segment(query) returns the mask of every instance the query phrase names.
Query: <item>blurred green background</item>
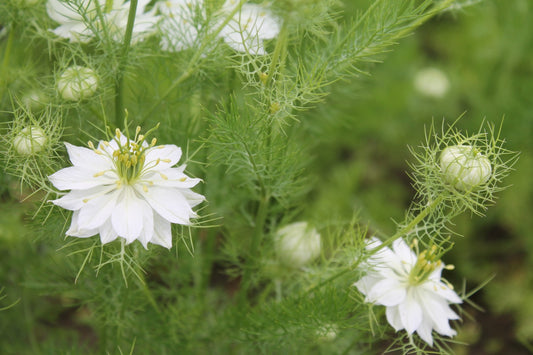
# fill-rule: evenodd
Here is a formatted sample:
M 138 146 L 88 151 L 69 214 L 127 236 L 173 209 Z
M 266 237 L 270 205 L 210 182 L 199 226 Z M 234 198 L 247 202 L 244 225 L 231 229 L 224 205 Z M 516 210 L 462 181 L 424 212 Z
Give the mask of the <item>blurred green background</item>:
M 504 116 L 502 135 L 507 141 L 507 148 L 522 153 L 515 170 L 505 182 L 510 187 L 499 194 L 497 204 L 488 210 L 486 217 L 465 215 L 455 220 L 455 230 L 465 237 L 456 238 L 456 248 L 445 257 L 445 262 L 455 264 L 457 269 L 444 275 L 460 290 L 465 279 L 467 292 L 492 277 L 492 281 L 472 298 L 484 311 L 466 305 L 465 309 L 472 317 L 463 316 L 458 339 L 470 343 L 469 347 L 458 346 L 455 350 L 463 354 L 526 354 L 533 350 L 533 243 L 533 183 L 533 139 L 533 4 L 531 0 L 485 1 L 457 12 L 444 14 L 433 19 L 401 42 L 379 63 L 366 68 L 371 74 L 335 84 L 325 102 L 299 116 L 302 132 L 314 141 L 314 160 L 308 172 L 321 182 L 309 197 L 317 216 L 322 213 L 330 218 L 350 219 L 355 208 L 370 228 L 392 233 L 395 227 L 393 220 L 400 221 L 414 194 L 407 174 L 410 157 L 407 145 L 416 147 L 424 141 L 424 128 L 434 120 L 438 125 L 444 117 L 449 123 L 464 114 L 458 125 L 460 129 L 475 133 L 484 119 L 498 125 Z M 28 262 L 37 252 L 47 255 L 44 246 L 34 241 L 26 222 L 30 203 L 19 203 L 18 188 L 2 174 L 0 214 L 0 266 L 5 297 L 0 308 L 24 297 L 25 301 L 15 307 L 24 307 L 25 320 L 12 323 L 17 331 L 30 333 L 31 342 L 49 341 L 58 344 L 67 339 L 78 338 L 80 343 L 90 342 L 94 335 L 85 321 L 86 317 L 72 302 L 67 291 L 59 301 L 32 293 L 27 274 L 34 283 L 39 267 Z M 448 78 L 451 87 L 442 98 L 427 97 L 417 91 L 413 83 L 416 72 L 427 67 L 439 68 Z M 351 14 L 368 6 L 369 1 L 346 1 L 345 12 Z M 17 313 L 7 310 L 0 317 L 13 317 Z

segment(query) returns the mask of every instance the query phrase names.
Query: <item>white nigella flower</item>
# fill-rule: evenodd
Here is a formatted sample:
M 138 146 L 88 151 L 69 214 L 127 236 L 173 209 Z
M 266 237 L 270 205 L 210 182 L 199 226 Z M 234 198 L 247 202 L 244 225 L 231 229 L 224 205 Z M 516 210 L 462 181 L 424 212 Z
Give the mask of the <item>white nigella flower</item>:
M 314 259 L 320 254 L 321 246 L 321 239 L 320 235 L 315 229 L 310 227 L 306 222 L 297 222 L 288 225 L 278 230 L 275 237 L 275 244 L 277 253 L 283 263 L 296 268 L 303 266 Z
M 397 331 L 404 329 L 411 335 L 414 331 L 427 343 L 432 347 L 433 343 L 432 331 L 451 337 L 457 333 L 449 326 L 449 320 L 459 319 L 458 315 L 450 308 L 449 304 L 463 303 L 461 299 L 447 283 L 441 281 L 441 275 L 444 265 L 440 260 L 436 260 L 435 250 L 431 249 L 423 252 L 417 256 L 402 239 L 396 239 L 392 245 L 392 250 L 387 247 L 382 248 L 373 255 L 361 266 L 368 273 L 354 284 L 366 297 L 364 301 L 386 306 L 386 317 L 391 326 Z M 382 244 L 377 238 L 372 238 L 367 245 L 367 249 L 372 250 Z
M 192 209 L 204 200 L 204 196 L 190 191 L 201 179 L 191 178 L 184 174 L 185 165 L 173 167 L 181 158 L 181 149 L 174 145 L 156 145 L 154 140 L 148 145 L 143 135 L 139 135 L 140 128 L 138 126 L 134 140 L 130 140 L 117 129 L 115 137 L 110 142 L 101 141 L 96 149 L 90 142 L 90 149 L 65 143 L 73 166 L 62 169 L 48 177 L 53 185 L 60 190 L 72 190 L 64 196 L 51 202 L 61 207 L 73 211 L 72 222 L 66 235 L 84 238 L 99 234 L 103 245 L 121 236 L 128 244 L 138 239 L 146 249 L 148 243 L 158 244 L 167 248 L 171 248 L 171 223 L 191 225 L 190 219 L 198 216 Z
M 59 93 L 63 99 L 71 101 L 77 101 L 82 100 L 91 96 L 96 92 L 98 85 L 98 79 L 94 70 L 90 68 L 74 65 L 64 70 L 57 82 L 57 88 Z
M 444 72 L 439 69 L 430 67 L 419 70 L 415 75 L 414 84 L 417 91 L 421 94 L 429 97 L 436 98 L 442 98 L 447 92 L 449 90 L 450 84 L 448 79 Z
M 47 5 L 47 14 L 60 25 L 52 31 L 59 36 L 68 39 L 73 42 L 89 42 L 95 35 L 95 31 L 104 31 L 103 26 L 115 41 L 122 41 L 126 30 L 128 16 L 130 5 L 130 1 L 120 0 L 48 0 Z M 154 10 L 145 13 L 145 8 L 151 0 L 139 0 L 136 11 L 136 16 L 133 28 L 132 41 L 134 43 L 155 31 L 155 27 L 159 19 Z
M 38 126 L 27 126 L 21 130 L 18 134 L 16 134 L 13 140 L 13 146 L 16 152 L 22 155 L 31 155 L 40 152 L 43 148 L 47 142 L 47 137 L 43 129 Z
M 450 183 L 457 189 L 465 191 L 475 188 L 487 182 L 492 174 L 492 169 L 490 161 L 487 157 L 470 145 L 456 145 L 445 148 L 440 155 L 440 167 L 446 181 Z
M 220 35 L 228 45 L 238 52 L 245 52 L 255 55 L 262 55 L 266 54 L 263 41 L 275 38 L 280 33 L 280 20 L 271 13 L 269 9 L 257 4 L 243 4 L 239 10 L 221 31 Z M 227 0 L 222 9 L 222 13 L 230 13 L 241 3 L 237 0 Z
M 161 48 L 166 51 L 171 51 L 176 52 L 193 47 L 197 39 L 199 29 L 196 25 L 196 19 L 199 11 L 202 17 L 205 17 L 205 12 L 203 8 L 203 0 L 169 0 L 156 3 L 162 18 L 160 24 L 160 28 L 163 35 L 161 41 Z

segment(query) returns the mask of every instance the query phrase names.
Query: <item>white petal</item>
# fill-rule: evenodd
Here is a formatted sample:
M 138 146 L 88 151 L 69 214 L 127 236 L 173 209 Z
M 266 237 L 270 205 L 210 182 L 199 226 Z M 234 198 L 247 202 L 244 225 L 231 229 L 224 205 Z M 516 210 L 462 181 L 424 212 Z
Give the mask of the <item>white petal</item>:
M 67 194 L 58 199 L 51 201 L 56 205 L 61 207 L 65 209 L 74 211 L 79 209 L 86 205 L 87 201 L 91 200 L 100 195 L 105 194 L 115 189 L 115 186 L 97 186 L 90 189 L 82 190 L 73 190 Z
M 151 171 L 147 174 L 143 175 L 142 179 L 145 180 L 151 181 L 154 185 L 168 187 L 173 187 L 185 189 L 186 188 L 191 188 L 198 184 L 202 180 L 197 178 L 190 178 L 178 169 L 174 168 L 170 168 L 159 171 Z
M 399 306 L 399 312 L 402 323 L 409 334 L 411 334 L 419 327 L 422 322 L 423 318 L 423 314 L 422 309 L 416 298 L 413 294 L 412 290 L 409 290 L 407 296 L 403 302 Z
M 145 157 L 145 166 L 158 171 L 167 169 L 171 167 L 177 163 L 181 157 L 182 152 L 180 148 L 175 145 L 159 145 L 161 146 L 156 146 L 147 150 Z
M 190 206 L 190 207 L 194 207 L 201 203 L 201 202 L 205 201 L 205 197 L 203 195 L 199 194 L 187 189 L 178 189 L 188 202 Z M 196 216 L 196 214 L 193 215 Z
M 95 172 L 108 170 L 113 168 L 112 162 L 108 156 L 95 153 L 93 150 L 83 147 L 75 146 L 71 144 L 65 142 L 66 147 L 69 155 L 69 158 L 73 165 L 88 169 L 89 170 L 94 170 Z
M 105 244 L 115 240 L 118 236 L 118 235 L 115 231 L 112 226 L 111 220 L 109 218 L 105 223 L 100 226 L 99 231 L 101 242 L 103 244 Z
M 78 224 L 78 216 L 79 212 L 75 211 L 72 216 L 72 218 L 70 228 L 66 231 L 66 235 L 82 238 L 85 238 L 90 237 L 97 234 L 99 230 L 95 229 L 87 229 L 81 228 Z
M 398 238 L 392 244 L 394 252 L 401 261 L 403 264 L 414 265 L 416 262 L 417 258 L 416 254 L 412 251 L 402 238 Z
M 57 189 L 62 190 L 83 190 L 92 188 L 96 186 L 114 184 L 116 180 L 111 176 L 101 175 L 103 176 L 95 176 L 95 171 L 79 167 L 73 166 L 64 168 L 49 176 L 48 178 Z
M 79 218 L 78 223 L 86 228 L 98 228 L 108 220 L 113 212 L 118 208 L 117 201 L 121 194 L 121 190 L 116 190 L 106 194 L 104 194 L 91 200 L 82 207 L 79 211 Z
M 150 213 L 143 213 L 143 229 L 140 234 L 138 238 L 139 241 L 141 242 L 145 249 L 147 249 L 147 245 L 151 240 L 154 234 L 154 216 L 153 210 L 149 207 Z
M 421 339 L 425 341 L 428 345 L 433 346 L 432 329 L 432 325 L 430 320 L 428 319 L 423 319 L 422 323 L 420 325 L 417 330 L 417 334 L 419 335 Z
M 143 194 L 144 197 L 153 209 L 162 217 L 170 222 L 185 225 L 190 225 L 189 218 L 196 216 L 189 204 L 181 192 L 175 189 L 168 188 L 150 187 L 147 192 L 143 191 L 139 187 L 138 192 Z
M 367 275 L 363 277 L 358 281 L 354 283 L 354 286 L 356 286 L 360 292 L 366 295 L 368 294 L 374 285 L 382 279 L 377 277 L 376 278 L 374 274 L 367 274 Z
M 406 295 L 406 289 L 398 280 L 394 279 L 385 279 L 376 283 L 372 288 L 368 294 L 367 298 L 369 302 L 373 302 L 386 306 L 395 306 L 405 301 Z
M 154 233 L 152 238 L 150 242 L 154 244 L 157 244 L 169 249 L 170 249 L 172 245 L 171 224 L 166 220 L 160 216 L 156 213 L 154 213 Z
M 429 282 L 424 284 L 424 288 L 429 291 L 431 291 L 437 294 L 445 299 L 451 303 L 455 303 L 458 304 L 462 303 L 462 300 L 450 287 L 439 281 L 440 282 Z
M 449 307 L 447 302 L 443 299 L 438 296 L 421 291 L 425 293 L 420 293 L 420 297 L 421 305 L 424 311 L 425 317 L 427 317 L 431 320 L 434 327 L 437 332 L 443 335 L 452 336 L 456 333 L 451 328 L 449 324 L 449 315 L 456 316 L 456 315 Z
M 398 306 L 392 306 L 386 308 L 386 316 L 387 320 L 392 327 L 397 331 L 404 329 L 404 325 L 402 323 L 401 318 L 399 312 Z
M 125 238 L 128 244 L 132 242 L 139 237 L 143 227 L 143 214 L 151 212 L 150 208 L 146 202 L 137 197 L 133 188 L 128 186 L 123 188 L 122 194 L 119 198 L 117 205 L 111 216 L 111 220 L 113 227 L 119 236 Z

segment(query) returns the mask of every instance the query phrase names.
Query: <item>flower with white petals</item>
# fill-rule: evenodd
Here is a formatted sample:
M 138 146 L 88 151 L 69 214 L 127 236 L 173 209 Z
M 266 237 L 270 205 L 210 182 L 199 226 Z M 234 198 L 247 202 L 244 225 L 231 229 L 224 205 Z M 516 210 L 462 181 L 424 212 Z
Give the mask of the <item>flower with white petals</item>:
M 181 157 L 181 149 L 174 145 L 155 145 L 155 139 L 148 145 L 138 126 L 134 139 L 130 140 L 117 129 L 115 137 L 110 141 L 101 141 L 96 149 L 90 141 L 90 149 L 65 143 L 71 161 L 73 166 L 65 168 L 48 177 L 58 190 L 72 190 L 52 203 L 73 212 L 71 225 L 66 235 L 84 238 L 99 234 L 103 244 L 113 241 L 118 237 L 124 238 L 128 244 L 138 239 L 146 249 L 148 243 L 158 244 L 168 248 L 172 246 L 171 233 L 171 223 L 191 225 L 190 219 L 198 216 L 192 209 L 204 200 L 204 196 L 190 191 L 201 179 L 191 178 L 184 174 L 185 165 L 173 167 Z
M 279 19 L 271 13 L 271 11 L 263 6 L 256 4 L 244 4 L 237 12 L 224 28 L 221 30 L 220 35 L 228 45 L 238 52 L 245 52 L 255 55 L 262 55 L 266 54 L 263 41 L 275 38 L 279 33 L 281 28 Z M 234 10 L 241 3 L 237 0 L 227 0 L 222 9 L 223 13 L 229 13 Z
M 417 256 L 402 239 L 396 239 L 392 245 L 392 250 L 387 247 L 383 247 L 370 257 L 361 267 L 368 273 L 354 284 L 366 297 L 364 301 L 386 306 L 386 317 L 391 326 L 397 331 L 405 329 L 410 337 L 415 331 L 427 343 L 432 347 L 433 343 L 432 331 L 435 330 L 439 334 L 451 337 L 457 333 L 449 326 L 449 320 L 459 319 L 458 315 L 448 305 L 462 303 L 461 299 L 453 290 L 450 285 L 441 280 L 441 272 L 445 266 L 437 257 L 435 248 L 424 251 Z M 382 245 L 378 238 L 372 238 L 367 245 L 367 250 L 371 250 Z
M 102 33 L 107 33 L 116 41 L 122 41 L 124 37 L 126 29 L 130 5 L 130 1 L 120 0 L 48 0 L 47 5 L 47 14 L 60 25 L 52 31 L 58 36 L 68 39 L 72 42 L 89 42 L 95 35 L 95 31 L 102 31 Z M 145 12 L 145 8 L 151 0 L 139 0 L 136 11 L 136 15 L 132 35 L 132 42 L 134 43 L 142 39 L 155 31 L 155 27 L 160 17 L 154 15 L 155 10 Z
M 156 6 L 159 10 L 161 17 L 160 28 L 163 35 L 161 41 L 161 48 L 166 51 L 176 52 L 190 48 L 194 46 L 197 40 L 200 27 L 196 23 L 196 17 L 200 15 L 203 20 L 205 13 L 202 0 L 168 0 L 166 1 L 158 2 Z

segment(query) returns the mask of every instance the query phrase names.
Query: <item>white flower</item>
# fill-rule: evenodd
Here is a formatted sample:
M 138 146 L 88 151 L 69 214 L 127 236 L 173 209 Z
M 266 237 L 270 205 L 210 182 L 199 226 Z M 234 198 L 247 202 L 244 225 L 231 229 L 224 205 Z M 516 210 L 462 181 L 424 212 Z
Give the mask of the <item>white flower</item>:
M 126 31 L 130 2 L 123 0 L 48 0 L 47 7 L 47 14 L 60 25 L 52 31 L 59 36 L 68 39 L 73 42 L 89 42 L 95 35 L 95 31 L 107 32 L 116 41 L 122 41 Z M 145 13 L 145 8 L 151 0 L 139 0 L 136 11 L 136 16 L 133 28 L 132 41 L 134 43 L 155 31 L 155 27 L 159 18 L 154 15 L 154 10 Z
M 191 208 L 204 201 L 204 196 L 190 191 L 201 179 L 191 178 L 184 174 L 185 165 L 173 168 L 181 156 L 181 149 L 174 145 L 165 145 L 155 146 L 155 138 L 148 146 L 138 127 L 134 140 L 129 140 L 117 129 L 115 137 L 110 142 L 101 141 L 96 149 L 89 143 L 90 149 L 65 143 L 73 166 L 62 169 L 48 177 L 53 185 L 60 190 L 72 190 L 64 196 L 51 202 L 61 207 L 74 211 L 70 228 L 65 234 L 82 238 L 99 234 L 103 244 L 113 241 L 118 237 L 124 238 L 128 244 L 138 239 L 146 249 L 148 243 L 158 244 L 167 248 L 171 248 L 171 223 L 190 225 L 190 219 L 198 216 Z
M 278 230 L 275 237 L 276 250 L 282 262 L 290 266 L 297 268 L 303 266 L 315 258 L 320 254 L 321 246 L 321 241 L 320 234 L 313 228 L 309 227 L 306 222 L 297 222 L 288 225 Z
M 47 138 L 45 132 L 38 126 L 27 126 L 20 131 L 13 139 L 13 146 L 16 152 L 22 155 L 31 155 L 41 151 L 47 142 Z
M 450 85 L 449 81 L 447 77 L 440 69 L 429 67 L 418 71 L 415 76 L 414 83 L 416 90 L 420 93 L 429 97 L 438 98 L 442 98 L 446 94 L 448 90 Z
M 157 3 L 157 7 L 161 15 L 162 19 L 160 23 L 160 28 L 163 35 L 161 42 L 161 48 L 166 51 L 171 51 L 175 52 L 190 48 L 194 46 L 197 40 L 199 27 L 197 27 L 195 18 L 200 11 L 202 17 L 205 17 L 205 13 L 202 0 L 168 0 Z
M 366 270 L 367 274 L 354 284 L 366 296 L 364 301 L 386 306 L 386 317 L 391 326 L 397 331 L 404 329 L 411 335 L 415 331 L 426 342 L 432 347 L 433 343 L 432 330 L 449 337 L 453 336 L 457 333 L 449 326 L 449 320 L 459 319 L 458 315 L 450 308 L 449 303 L 462 303 L 462 301 L 449 285 L 441 281 L 441 274 L 444 264 L 435 258 L 434 249 L 424 251 L 417 256 L 402 239 L 396 239 L 392 245 L 392 250 L 387 247 L 382 248 L 368 259 L 361 267 Z M 378 239 L 372 238 L 367 245 L 367 249 L 371 250 L 382 244 Z
M 445 148 L 442 152 L 440 158 L 440 166 L 446 180 L 456 188 L 465 191 L 470 190 L 487 182 L 492 174 L 492 167 L 489 159 L 470 145 L 457 145 Z
M 57 88 L 59 93 L 63 99 L 73 101 L 80 101 L 93 95 L 97 89 L 98 85 L 98 79 L 95 71 L 90 68 L 79 66 L 72 66 L 64 70 L 57 82 Z
M 235 50 L 241 52 L 245 52 L 255 55 L 262 55 L 266 54 L 263 41 L 275 38 L 280 33 L 280 20 L 271 13 L 269 9 L 257 4 L 244 4 L 228 23 L 221 31 L 219 35 L 223 38 L 226 43 Z M 234 10 L 239 4 L 239 0 L 227 0 L 222 9 L 223 12 L 228 13 Z

